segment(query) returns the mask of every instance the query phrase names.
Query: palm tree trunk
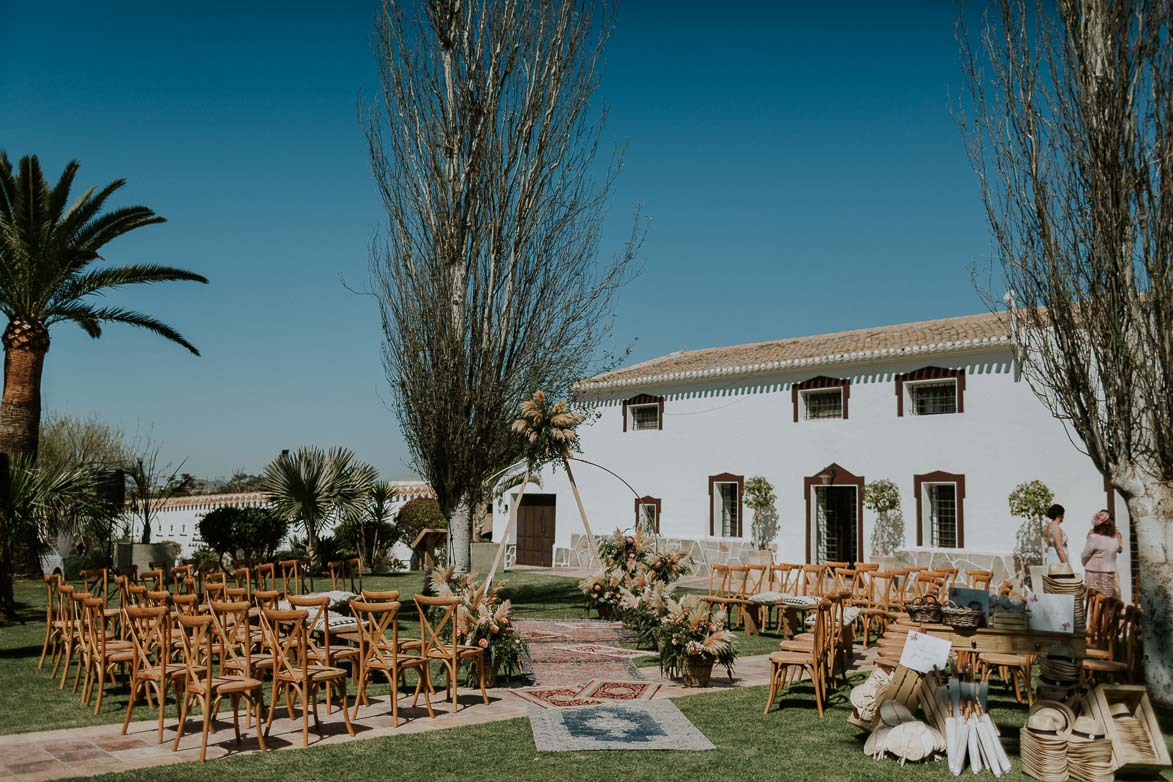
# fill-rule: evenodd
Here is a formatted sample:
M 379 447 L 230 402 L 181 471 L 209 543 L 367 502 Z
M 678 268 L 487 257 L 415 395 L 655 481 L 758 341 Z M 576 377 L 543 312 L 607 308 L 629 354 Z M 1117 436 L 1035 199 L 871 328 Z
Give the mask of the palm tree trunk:
M 2 339 L 5 353 L 3 398 L 0 402 L 0 450 L 11 455 L 24 455 L 36 459 L 41 411 L 41 387 L 43 367 L 49 344 L 48 331 L 44 326 L 20 320 L 12 320 L 4 332 Z

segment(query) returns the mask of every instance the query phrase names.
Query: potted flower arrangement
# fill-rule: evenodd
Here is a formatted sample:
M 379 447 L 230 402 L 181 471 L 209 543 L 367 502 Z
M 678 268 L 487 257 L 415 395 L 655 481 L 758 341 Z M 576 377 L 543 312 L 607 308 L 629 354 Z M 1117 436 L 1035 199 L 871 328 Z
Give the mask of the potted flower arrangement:
M 620 588 L 619 613 L 624 624 L 635 633 L 638 648 L 657 649 L 657 636 L 661 620 L 667 613 L 668 601 L 672 599 L 673 585 L 655 579 L 649 583 L 645 576 L 638 576 L 630 587 Z
M 457 596 L 460 600 L 456 615 L 456 626 L 459 644 L 477 646 L 486 651 L 486 686 L 494 687 L 500 674 L 510 677 L 520 671 L 521 641 L 511 622 L 511 601 L 499 599 L 499 590 L 506 582 L 496 583 L 487 590 L 468 574 L 456 576 L 453 567 L 435 569 L 432 574 L 432 588 L 439 596 Z
M 711 612 L 709 606 L 694 595 L 687 595 L 681 601 L 667 600 L 667 611 L 658 628 L 658 635 L 661 672 L 673 678 L 680 678 L 686 687 L 704 687 L 708 685 L 714 663 L 723 665 L 732 680 L 734 662 L 737 656 L 733 641 L 733 635 L 726 627 L 726 615 L 723 610 Z
M 657 552 L 654 539 L 640 530 L 627 534 L 617 529 L 611 537 L 601 542 L 598 547 L 602 567 L 590 577 L 581 581 L 579 585 L 593 607 L 597 609 L 602 619 L 624 618 L 622 610 L 617 611 L 623 598 L 623 589 L 638 596 L 652 583 L 670 584 L 689 572 L 691 562 L 683 550 L 667 553 Z M 634 598 L 628 598 L 629 606 Z

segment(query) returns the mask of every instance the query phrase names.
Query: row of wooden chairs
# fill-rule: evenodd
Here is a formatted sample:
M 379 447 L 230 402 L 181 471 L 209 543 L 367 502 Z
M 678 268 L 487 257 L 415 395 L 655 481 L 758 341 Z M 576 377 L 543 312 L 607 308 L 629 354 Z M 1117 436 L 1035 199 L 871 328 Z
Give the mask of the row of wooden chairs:
M 356 682 L 355 718 L 360 704 L 369 704 L 366 692 L 370 678 L 383 678 L 391 687 L 392 725 L 399 725 L 398 691 L 404 672 L 417 672 L 413 708 L 422 694 L 429 717 L 435 717 L 431 696 L 435 691 L 429 669 L 433 663 L 443 666 L 452 711 L 458 710 L 457 681 L 461 664 L 475 664 L 483 701 L 487 703 L 484 649 L 459 643 L 457 625 L 458 597 L 414 596 L 421 629 L 419 638 L 401 639 L 398 626 L 399 593 L 364 591 L 349 604 L 356 623 L 346 632 L 331 631 L 328 596 L 286 595 L 289 608 L 280 608 L 278 590 L 258 590 L 249 601 L 240 593 L 200 605 L 195 596 L 146 589 L 142 600 L 120 610 L 127 637 L 119 639 L 101 600 L 62 582 L 55 589 L 64 603 L 56 621 L 61 639 L 54 661 L 54 676 L 61 665 L 61 689 L 65 686 L 71 665 L 75 661 L 74 693 L 82 681 L 82 701 L 87 704 L 96 690 L 98 712 L 106 685 L 120 668 L 129 671 L 129 696 L 123 726 L 124 735 L 140 700 L 158 708 L 158 741 L 162 743 L 167 692 L 173 689 L 181 712 L 172 748 L 178 749 L 192 705 L 199 705 L 203 718 L 200 759 L 204 760 L 208 737 L 223 699 L 231 701 L 236 738 L 240 741 L 239 705 L 245 701 L 247 724 L 256 720 L 258 741 L 262 749 L 279 701 L 284 701 L 291 720 L 295 701 L 301 708 L 303 743 L 308 744 L 310 715 L 320 732 L 319 699 L 324 692 L 328 715 L 336 694 L 348 733 L 354 735 L 346 694 L 348 677 Z M 273 681 L 267 717 L 263 716 L 265 678 Z

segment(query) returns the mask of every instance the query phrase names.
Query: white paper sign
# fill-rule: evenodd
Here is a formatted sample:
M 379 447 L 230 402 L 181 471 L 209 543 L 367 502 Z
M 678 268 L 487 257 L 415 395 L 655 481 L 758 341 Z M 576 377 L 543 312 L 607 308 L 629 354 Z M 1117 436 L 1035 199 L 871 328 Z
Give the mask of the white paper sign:
M 1032 593 L 1027 596 L 1026 611 L 1028 628 L 1033 631 L 1061 633 L 1072 633 L 1074 629 L 1074 595 L 1044 594 Z
M 951 649 L 951 644 L 949 640 L 910 630 L 899 663 L 909 669 L 923 673 L 927 673 L 935 669 L 944 669 L 948 661 Z

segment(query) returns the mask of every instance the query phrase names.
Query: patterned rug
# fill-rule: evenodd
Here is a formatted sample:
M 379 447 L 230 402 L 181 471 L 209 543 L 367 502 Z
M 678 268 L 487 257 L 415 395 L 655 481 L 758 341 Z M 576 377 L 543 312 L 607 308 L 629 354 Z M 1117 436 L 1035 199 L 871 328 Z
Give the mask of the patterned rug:
M 657 652 L 618 647 L 614 646 L 598 644 L 581 644 L 577 645 L 554 645 L 556 649 L 589 655 L 625 659 L 634 659 L 646 656 L 656 656 Z
M 639 681 L 641 677 L 633 664 L 623 657 L 607 656 L 573 650 L 582 645 L 617 648 L 619 643 L 632 640 L 634 636 L 622 623 L 593 620 L 578 621 L 519 619 L 514 621 L 514 627 L 523 642 L 522 670 L 540 687 L 569 687 L 580 686 L 594 679 Z
M 557 752 L 595 750 L 662 750 L 695 751 L 715 749 L 714 745 L 668 700 L 652 702 L 637 702 L 605 705 L 597 707 L 550 710 L 531 708 L 529 714 L 535 745 L 539 752 Z
M 651 701 L 660 688 L 662 683 L 642 681 L 619 681 L 593 680 L 584 685 L 555 687 L 531 687 L 508 690 L 509 693 L 526 701 L 532 705 L 544 709 L 558 709 L 605 705 L 607 703 L 639 701 Z

